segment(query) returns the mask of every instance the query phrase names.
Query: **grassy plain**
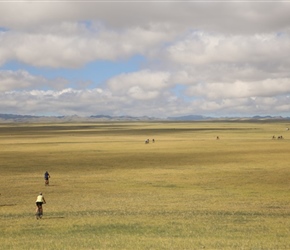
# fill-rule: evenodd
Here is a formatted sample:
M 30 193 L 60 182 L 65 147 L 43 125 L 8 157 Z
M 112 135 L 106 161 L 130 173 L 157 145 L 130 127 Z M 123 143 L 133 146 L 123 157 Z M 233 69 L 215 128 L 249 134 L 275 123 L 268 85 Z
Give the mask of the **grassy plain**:
M 276 122 L 150 122 L 113 123 L 54 124 L 0 124 L 0 249 L 172 249 L 290 249 L 290 139 L 290 131 L 285 131 L 290 123 Z M 37 221 L 34 216 L 36 195 L 42 191 L 48 203 L 44 207 L 44 218 Z M 50 186 L 44 187 L 43 173 L 47 170 L 51 173 Z M 273 135 L 283 135 L 283 140 L 271 140 Z M 157 142 L 144 144 L 146 138 L 154 138 Z

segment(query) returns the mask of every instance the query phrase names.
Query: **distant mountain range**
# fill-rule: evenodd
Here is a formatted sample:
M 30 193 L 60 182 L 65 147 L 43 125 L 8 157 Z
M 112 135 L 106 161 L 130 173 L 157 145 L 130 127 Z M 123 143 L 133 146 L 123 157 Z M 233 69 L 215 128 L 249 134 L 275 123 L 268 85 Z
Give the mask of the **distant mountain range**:
M 81 117 L 76 115 L 70 116 L 40 116 L 26 115 L 4 114 L 0 114 L 0 123 L 16 123 L 14 122 L 23 123 L 34 123 L 57 122 L 77 122 L 112 121 L 199 121 L 220 120 L 241 121 L 250 120 L 248 121 L 263 120 L 290 120 L 290 117 L 274 116 L 264 116 L 242 117 L 210 117 L 199 115 L 177 116 L 175 117 L 159 118 L 144 116 L 139 117 L 127 116 L 120 116 L 98 115 L 93 115 L 86 117 Z

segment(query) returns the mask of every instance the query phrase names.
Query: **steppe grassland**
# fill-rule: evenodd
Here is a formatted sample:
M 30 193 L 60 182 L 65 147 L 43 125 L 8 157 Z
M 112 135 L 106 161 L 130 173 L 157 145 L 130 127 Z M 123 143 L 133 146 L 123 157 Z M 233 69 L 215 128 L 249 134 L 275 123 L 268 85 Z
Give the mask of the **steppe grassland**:
M 0 124 L 0 135 L 1 178 L 0 187 L 0 249 L 202 249 L 290 249 L 290 207 L 289 132 L 285 131 L 289 124 L 280 122 L 263 123 L 230 122 L 120 123 L 60 124 Z M 34 218 L 35 198 L 41 190 L 48 202 L 44 207 L 44 218 L 38 221 Z M 43 173 L 46 169 L 51 173 L 50 187 L 44 187 Z M 284 135 L 284 140 L 271 140 L 273 136 Z M 144 144 L 146 138 L 157 140 L 155 143 Z

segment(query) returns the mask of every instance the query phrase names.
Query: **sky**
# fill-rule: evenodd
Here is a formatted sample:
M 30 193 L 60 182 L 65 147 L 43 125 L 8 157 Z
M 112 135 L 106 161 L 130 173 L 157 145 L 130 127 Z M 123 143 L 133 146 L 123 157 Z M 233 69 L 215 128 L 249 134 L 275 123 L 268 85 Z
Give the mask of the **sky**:
M 81 116 L 100 115 L 123 116 L 144 116 L 164 118 L 174 116 L 197 115 L 224 117 L 266 115 L 290 117 L 290 1 L 153 1 L 148 0 L 122 1 L 73 0 L 63 1 L 54 0 L 46 1 L 0 1 L 0 114 L 15 114 L 49 116 L 76 115 Z

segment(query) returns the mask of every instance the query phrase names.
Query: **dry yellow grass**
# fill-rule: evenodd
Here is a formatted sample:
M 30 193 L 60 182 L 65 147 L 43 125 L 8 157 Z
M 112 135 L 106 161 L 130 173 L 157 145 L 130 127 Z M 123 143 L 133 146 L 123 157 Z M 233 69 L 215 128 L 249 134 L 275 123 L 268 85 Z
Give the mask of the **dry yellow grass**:
M 284 129 L 290 125 L 283 123 L 209 122 L 161 123 L 150 123 L 43 124 L 0 125 L 0 155 L 1 159 L 0 206 L 0 249 L 203 249 L 290 249 L 290 206 L 289 133 Z M 44 206 L 44 219 L 36 220 L 34 216 L 36 196 L 42 190 L 48 203 Z M 47 170 L 51 173 L 51 186 L 44 187 L 43 173 Z M 284 140 L 271 140 L 273 135 L 284 135 Z M 157 140 L 155 143 L 144 144 L 146 138 Z

